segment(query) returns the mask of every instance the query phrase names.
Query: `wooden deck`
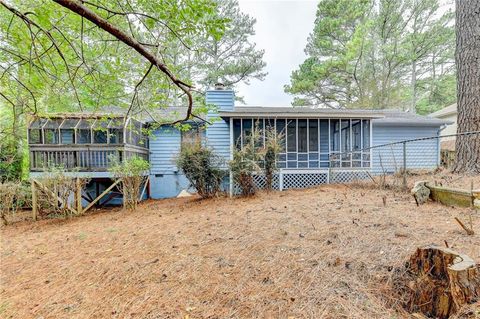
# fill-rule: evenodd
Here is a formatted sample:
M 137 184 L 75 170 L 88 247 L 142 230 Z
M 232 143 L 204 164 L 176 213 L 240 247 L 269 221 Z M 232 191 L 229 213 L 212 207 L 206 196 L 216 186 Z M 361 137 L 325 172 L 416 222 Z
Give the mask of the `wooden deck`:
M 126 144 L 91 144 L 51 145 L 40 144 L 38 145 L 30 145 L 30 172 L 40 172 L 44 171 L 49 167 L 56 166 L 54 167 L 62 166 L 67 170 L 86 172 L 107 172 L 114 158 L 118 161 L 122 161 L 133 156 L 138 156 L 148 161 L 149 152 L 147 148 Z

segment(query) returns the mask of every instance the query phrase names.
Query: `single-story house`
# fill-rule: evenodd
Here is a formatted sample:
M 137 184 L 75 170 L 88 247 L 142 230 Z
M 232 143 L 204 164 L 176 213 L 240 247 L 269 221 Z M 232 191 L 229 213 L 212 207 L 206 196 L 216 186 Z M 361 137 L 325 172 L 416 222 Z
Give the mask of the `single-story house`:
M 271 127 L 285 134 L 283 150 L 278 157 L 279 172 L 274 179 L 275 187 L 279 189 L 300 188 L 326 183 L 344 182 L 381 172 L 389 165 L 386 157 L 402 158 L 401 150 L 392 148 L 384 158 L 374 146 L 413 139 L 438 136 L 447 121 L 394 110 L 374 110 L 332 109 L 313 107 L 254 107 L 236 106 L 234 92 L 220 86 L 206 92 L 206 102 L 216 106 L 216 110 L 207 113 L 207 119 L 211 124 L 206 125 L 201 135 L 209 146 L 228 163 L 235 147 L 241 147 L 245 137 L 256 127 Z M 173 127 L 160 127 L 149 137 L 141 135 L 142 129 L 148 123 L 125 117 L 105 119 L 105 115 L 96 118 L 64 115 L 58 118 L 38 119 L 31 124 L 29 130 L 30 158 L 30 175 L 34 177 L 42 174 L 44 163 L 65 164 L 67 168 L 78 167 L 72 174 L 79 176 L 89 176 L 94 182 L 97 178 L 102 183 L 95 185 L 97 194 L 108 186 L 107 181 L 111 176 L 108 170 L 108 155 L 116 154 L 121 159 L 136 154 L 148 159 L 150 163 L 148 196 L 155 199 L 174 197 L 189 187 L 188 181 L 175 164 L 175 159 L 180 150 L 184 133 Z M 439 164 L 439 152 L 438 139 L 427 139 L 408 146 L 407 155 L 409 163 L 408 168 L 435 169 Z M 234 191 L 233 183 L 228 179 L 225 183 L 226 190 Z M 260 187 L 263 181 L 260 175 L 257 181 Z

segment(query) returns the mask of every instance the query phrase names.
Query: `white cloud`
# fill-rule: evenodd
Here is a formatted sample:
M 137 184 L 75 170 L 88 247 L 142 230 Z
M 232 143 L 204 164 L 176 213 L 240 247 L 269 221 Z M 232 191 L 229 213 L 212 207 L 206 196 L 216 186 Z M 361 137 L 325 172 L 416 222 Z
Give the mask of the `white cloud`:
M 313 29 L 317 5 L 317 1 L 306 1 L 256 0 L 239 0 L 241 10 L 258 20 L 255 26 L 256 33 L 252 40 L 256 43 L 258 47 L 265 50 L 264 59 L 267 64 L 266 69 L 268 73 L 264 81 L 253 80 L 249 85 L 241 84 L 238 88 L 240 95 L 244 97 L 246 105 L 271 106 L 289 106 L 293 98 L 284 92 L 283 86 L 289 83 L 291 72 L 301 64 L 305 58 L 304 49 L 306 45 L 308 36 Z

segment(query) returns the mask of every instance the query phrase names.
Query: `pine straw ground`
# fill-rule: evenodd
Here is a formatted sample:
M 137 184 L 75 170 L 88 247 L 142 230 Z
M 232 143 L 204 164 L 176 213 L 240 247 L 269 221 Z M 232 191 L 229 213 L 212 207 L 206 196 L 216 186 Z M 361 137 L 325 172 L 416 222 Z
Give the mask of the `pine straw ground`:
M 356 185 L 327 185 L 313 189 L 266 193 L 247 199 L 217 199 L 200 201 L 195 198 L 187 198 L 144 202 L 136 212 L 124 212 L 119 209 L 98 211 L 90 215 L 68 220 L 45 220 L 37 222 L 19 222 L 1 229 L 1 260 L 0 317 L 11 318 L 410 318 L 409 314 L 401 310 L 391 279 L 396 270 L 418 246 L 433 243 L 443 245 L 446 240 L 450 246 L 480 262 L 480 212 L 474 212 L 475 236 L 467 236 L 454 220 L 454 216 L 465 216 L 471 210 L 446 207 L 432 202 L 418 207 L 408 193 Z M 480 303 L 462 309 L 463 317 L 480 317 Z

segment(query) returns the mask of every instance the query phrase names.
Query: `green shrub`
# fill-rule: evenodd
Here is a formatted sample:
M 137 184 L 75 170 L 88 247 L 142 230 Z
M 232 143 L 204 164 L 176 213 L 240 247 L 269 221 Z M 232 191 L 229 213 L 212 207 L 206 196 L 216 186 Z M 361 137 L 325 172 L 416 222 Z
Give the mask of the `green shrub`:
M 277 133 L 275 128 L 265 130 L 265 146 L 263 156 L 264 164 L 263 169 L 266 179 L 266 187 L 268 190 L 272 190 L 273 178 L 274 174 L 276 173 L 278 169 L 276 163 L 278 155 L 282 150 L 282 144 L 284 137 L 284 133 Z
M 176 162 L 178 167 L 185 175 L 190 182 L 191 186 L 195 187 L 199 195 L 204 198 L 217 196 L 221 190 L 221 182 L 225 175 L 225 171 L 221 169 L 221 168 L 224 163 L 222 158 L 215 154 L 212 149 L 202 144 L 201 140 L 198 138 L 196 139 L 183 142 L 181 146 L 181 151 Z
M 256 186 L 254 180 L 254 174 L 258 173 L 262 171 L 260 164 L 263 161 L 264 157 L 263 147 L 258 147 L 261 135 L 257 129 L 254 129 L 251 135 L 245 137 L 245 141 L 241 149 L 235 149 L 233 153 L 233 158 L 229 163 L 233 178 L 233 182 L 239 186 L 241 191 L 241 196 L 253 196 L 256 192 Z
M 7 218 L 14 215 L 18 209 L 20 209 L 30 205 L 31 201 L 31 194 L 29 190 L 29 186 L 19 182 L 0 182 L 0 218 L 5 226 L 8 222 Z
M 150 166 L 149 162 L 139 157 L 135 156 L 129 158 L 119 163 L 115 156 L 110 158 L 110 165 L 109 170 L 114 176 L 116 178 L 121 180 L 119 188 L 123 195 L 123 207 L 132 210 L 136 209 L 140 199 L 142 185 L 146 182 L 147 176 L 146 172 L 149 170 Z

